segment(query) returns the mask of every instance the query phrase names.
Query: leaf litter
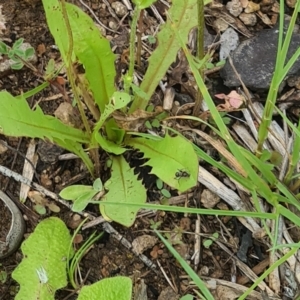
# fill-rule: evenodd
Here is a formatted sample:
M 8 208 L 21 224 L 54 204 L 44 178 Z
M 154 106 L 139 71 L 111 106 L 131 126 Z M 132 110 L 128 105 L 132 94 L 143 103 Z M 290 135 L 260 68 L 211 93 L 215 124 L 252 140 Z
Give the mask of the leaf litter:
M 102 254 L 101 258 L 94 253 L 90 253 L 90 256 L 86 258 L 86 267 L 93 266 L 93 261 L 97 261 L 103 265 L 101 272 L 101 275 L 110 274 L 119 271 L 127 272 L 125 274 L 130 274 L 135 270 L 126 265 L 123 260 L 124 258 L 118 250 L 118 244 L 111 241 L 111 245 L 108 246 L 107 250 Z M 216 98 L 220 98 L 226 102 L 220 108 L 227 112 L 230 111 L 239 110 L 244 102 L 240 95 L 234 91 L 230 93 L 216 94 Z M 28 87 L 35 80 L 29 72 L 25 74 L 28 76 L 26 83 L 22 78 L 15 74 L 11 76 L 16 81 L 6 81 L 9 90 L 16 92 L 18 92 L 21 86 Z M 165 227 L 168 230 L 172 230 L 177 227 L 173 226 L 178 220 L 174 219 L 170 216 L 161 214 L 159 218 L 164 221 Z M 70 171 L 69 178 L 74 176 L 79 172 L 82 167 L 80 164 L 74 165 L 71 163 L 67 163 L 64 171 Z M 250 34 L 249 30 L 236 18 L 231 19 L 231 24 L 235 25 L 240 31 L 244 32 L 246 36 Z M 52 104 L 42 103 L 43 112 L 52 113 L 59 103 L 50 103 Z M 260 17 L 263 23 L 268 24 L 274 24 L 274 19 L 268 17 L 268 13 L 264 11 L 259 14 Z M 106 10 L 99 11 L 106 17 L 104 21 L 108 27 L 109 22 L 116 21 Z M 153 291 L 152 295 L 152 299 L 157 299 L 155 298 L 160 291 L 154 281 L 149 279 L 148 284 L 150 286 L 154 286 L 154 290 L 157 289 L 157 291 Z M 233 298 L 232 289 L 223 290 L 218 289 L 218 295 L 220 299 L 226 295 L 231 295 Z M 225 13 L 216 9 L 206 10 L 217 19 L 217 16 L 224 16 Z M 143 220 L 136 220 L 136 228 L 144 229 L 148 227 L 143 224 Z M 104 264 L 105 257 L 109 256 L 111 260 L 115 256 L 115 262 L 110 265 Z M 51 38 L 48 36 L 46 46 L 47 47 L 48 55 L 55 55 L 48 50 L 52 44 Z M 58 171 L 59 167 L 52 166 L 48 171 L 50 175 Z M 24 8 L 29 10 L 36 9 L 42 9 L 38 5 L 31 7 L 31 3 L 28 3 L 30 9 L 26 7 Z M 223 262 L 221 258 L 219 262 L 214 261 L 210 263 L 210 267 L 214 267 L 218 263 Z M 171 257 L 164 253 L 157 251 L 160 255 L 165 254 L 168 260 L 174 263 Z M 135 231 L 130 229 L 125 233 L 137 236 Z M 37 47 L 39 42 L 31 37 L 31 42 Z M 0 29 L 5 29 L 3 22 L 0 17 Z M 24 32 L 20 32 L 21 36 L 26 36 L 30 39 L 28 33 Z M 216 255 L 218 254 L 222 255 L 220 251 L 221 250 L 213 249 Z M 20 160 L 17 165 L 19 169 L 23 166 Z M 243 0 L 242 7 L 244 8 L 248 7 Z M 40 30 L 36 24 L 32 30 Z M 53 188 L 55 191 L 55 181 L 53 177 Z M 192 245 L 193 242 L 186 237 L 187 241 Z M 209 258 L 209 254 L 205 252 L 205 258 Z M 15 145 L 15 141 L 11 138 L 10 142 Z M 93 8 L 95 10 L 98 8 L 96 3 Z M 149 17 L 147 21 L 149 22 L 154 20 Z M 138 269 L 144 272 L 143 266 Z M 94 271 L 93 275 L 97 277 L 97 272 Z M 230 15 L 225 17 L 230 20 Z M 118 51 L 120 51 L 123 46 L 119 47 Z M 43 61 L 44 57 L 40 57 L 40 60 Z M 1 177 L 1 182 L 6 178 Z M 43 273 L 42 266 L 39 270 Z M 226 225 L 225 219 L 222 220 Z M 60 177 L 64 177 L 61 175 L 65 172 L 62 172 Z M 13 191 L 14 191 L 14 188 L 9 188 Z M 124 229 L 119 228 L 121 232 Z M 174 174 L 179 171 L 175 170 Z M 162 279 L 160 276 L 157 280 Z M 182 86 L 186 83 L 182 82 Z M 2 85 L 0 89 L 4 89 Z M 56 94 L 51 91 L 48 92 L 51 93 Z M 138 264 L 138 260 L 134 263 Z M 120 21 L 119 17 L 117 21 Z M 20 19 L 22 15 L 20 14 Z

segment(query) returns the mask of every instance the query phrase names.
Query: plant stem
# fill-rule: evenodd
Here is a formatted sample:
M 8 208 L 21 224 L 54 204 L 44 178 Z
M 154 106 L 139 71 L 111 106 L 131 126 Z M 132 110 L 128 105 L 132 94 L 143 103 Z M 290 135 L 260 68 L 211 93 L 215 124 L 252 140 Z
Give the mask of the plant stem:
M 205 27 L 204 20 L 204 4 L 203 0 L 198 0 L 197 2 L 198 16 L 198 20 L 197 41 L 197 59 L 202 60 L 204 56 L 204 25 Z M 198 87 L 197 95 L 195 101 L 195 105 L 193 110 L 193 114 L 194 116 L 198 116 L 200 114 L 202 101 L 203 101 L 203 96 L 199 88 Z M 199 70 L 201 76 L 204 81 L 204 79 L 203 66 Z
M 141 68 L 141 58 L 142 42 L 142 38 L 141 40 L 143 29 L 143 20 L 144 10 L 142 10 L 139 17 L 138 24 L 137 41 L 137 47 L 136 56 L 137 64 L 138 68 Z
M 61 4 L 62 12 L 67 30 L 68 34 L 69 42 L 69 46 L 68 51 L 66 55 L 67 67 L 66 65 L 68 78 L 70 82 L 74 96 L 85 128 L 88 134 L 91 134 L 91 130 L 84 112 L 77 88 L 76 89 L 75 79 L 77 75 L 76 76 L 76 71 L 72 63 L 73 43 L 73 36 L 68 16 L 66 8 L 66 4 L 65 0 L 61 0 Z
M 137 7 L 139 6 L 136 6 L 133 14 L 131 27 L 130 38 L 130 49 L 129 64 L 129 68 L 126 78 L 127 76 L 127 78 L 124 83 L 125 85 L 125 92 L 128 93 L 129 93 L 130 84 L 132 83 L 133 75 L 134 71 L 135 59 L 135 46 L 136 32 L 137 24 L 141 11 L 142 10 Z
M 292 38 L 292 34 L 300 6 L 300 1 L 297 1 L 285 38 L 283 43 L 284 19 L 284 1 L 280 0 L 280 21 L 279 30 L 278 47 L 276 59 L 276 63 L 274 73 L 263 113 L 262 121 L 258 133 L 258 144 L 256 154 L 258 157 L 261 155 L 264 142 L 266 140 L 272 119 L 273 112 L 275 108 L 277 94 L 280 85 L 286 76 L 289 70 L 300 54 L 299 49 L 295 52 L 291 59 L 285 64 L 286 59 L 290 42 Z

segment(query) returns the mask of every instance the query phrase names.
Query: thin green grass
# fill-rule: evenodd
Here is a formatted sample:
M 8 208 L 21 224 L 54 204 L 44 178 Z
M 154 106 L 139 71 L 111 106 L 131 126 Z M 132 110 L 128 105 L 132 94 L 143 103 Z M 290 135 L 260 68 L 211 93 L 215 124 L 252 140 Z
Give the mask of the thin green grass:
M 284 1 L 280 0 L 280 19 L 278 48 L 275 71 L 271 84 L 264 111 L 262 120 L 259 128 L 257 156 L 253 154 L 248 150 L 241 147 L 234 141 L 222 119 L 210 96 L 198 70 L 196 61 L 190 54 L 185 45 L 181 42 L 182 47 L 185 53 L 198 86 L 205 99 L 207 105 L 217 127 L 219 136 L 226 142 L 228 149 L 238 161 L 248 176 L 243 177 L 222 164 L 215 161 L 199 148 L 195 146 L 194 147 L 199 158 L 216 167 L 229 177 L 235 180 L 244 187 L 250 191 L 256 209 L 261 217 L 265 214 L 259 209 L 258 197 L 262 198 L 270 204 L 273 208 L 269 218 L 274 220 L 273 232 L 271 232 L 264 221 L 262 223 L 269 236 L 272 246 L 271 248 L 273 252 L 280 248 L 282 245 L 277 244 L 277 237 L 279 229 L 279 217 L 283 216 L 297 226 L 300 226 L 300 218 L 285 206 L 290 203 L 300 210 L 300 205 L 298 200 L 294 193 L 290 191 L 289 185 L 292 181 L 299 158 L 300 142 L 300 121 L 297 128 L 289 121 L 285 115 L 281 114 L 284 121 L 286 121 L 293 133 L 294 138 L 293 151 L 291 157 L 288 171 L 283 182 L 280 181 L 273 172 L 273 166 L 261 160 L 262 146 L 267 138 L 271 121 L 274 110 L 277 110 L 276 105 L 277 94 L 280 85 L 290 69 L 300 55 L 300 47 L 286 64 L 282 57 L 286 57 L 292 35 L 293 30 L 300 6 L 300 0 L 298 0 L 288 29 L 284 39 Z M 282 256 L 259 277 L 252 285 L 239 299 L 244 299 L 272 272 L 281 264 L 285 262 L 288 258 L 295 254 L 299 248 L 299 244 L 292 244 L 283 246 L 291 249 Z M 238 212 L 232 212 L 244 216 L 250 216 L 248 213 Z M 191 277 L 195 275 L 192 270 L 185 269 Z M 198 285 L 199 290 L 202 291 L 203 287 L 202 281 Z M 176 255 L 169 244 L 168 248 Z M 196 213 L 196 208 L 191 210 Z M 180 208 L 183 212 L 186 208 Z M 205 210 L 211 212 L 216 210 Z
M 267 137 L 268 133 L 268 129 L 270 125 L 272 118 L 277 97 L 278 90 L 280 85 L 287 75 L 288 72 L 291 68 L 298 58 L 300 54 L 300 47 L 296 51 L 285 65 L 285 59 L 282 59 L 287 57 L 288 50 L 291 40 L 293 31 L 300 7 L 300 1 L 297 1 L 294 10 L 285 38 L 284 37 L 284 1 L 280 0 L 280 11 L 279 16 L 280 20 L 279 29 L 278 48 L 274 73 L 271 83 L 264 110 L 263 115 L 262 121 L 259 128 L 258 135 L 258 141 L 257 154 L 261 155 L 263 144 Z

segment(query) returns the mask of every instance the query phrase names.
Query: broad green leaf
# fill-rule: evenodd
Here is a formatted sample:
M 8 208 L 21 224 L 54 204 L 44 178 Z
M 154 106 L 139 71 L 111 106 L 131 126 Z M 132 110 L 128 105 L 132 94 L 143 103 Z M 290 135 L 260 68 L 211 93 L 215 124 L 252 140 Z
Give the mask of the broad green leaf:
M 204 247 L 208 249 L 212 244 L 214 242 L 210 239 L 204 239 L 203 244 Z
M 216 66 L 221 66 L 225 65 L 226 61 L 227 60 L 222 60 L 218 62 L 217 61 Z
M 24 42 L 24 38 L 21 38 L 16 41 L 14 43 L 12 48 L 15 50 L 20 48 L 20 47 L 23 43 Z
M 19 61 L 19 62 L 14 63 L 11 65 L 11 69 L 16 70 L 21 70 L 23 68 L 24 64 L 23 63 Z
M 148 42 L 151 44 L 155 44 L 156 42 L 156 38 L 154 36 L 150 35 L 148 37 Z
M 156 185 L 159 190 L 161 190 L 163 188 L 163 184 L 162 180 L 158 178 L 156 181 Z
M 31 46 L 29 49 L 28 47 L 25 51 L 25 58 L 27 59 L 34 55 L 34 50 Z
M 78 7 L 72 4 L 66 3 L 66 7 L 68 16 L 73 38 L 73 50 L 74 54 L 84 66 L 86 73 L 86 77 L 88 81 L 95 100 L 101 111 L 103 113 L 105 105 L 107 104 L 115 89 L 114 85 L 115 71 L 114 63 L 115 57 L 111 50 L 109 41 L 103 37 L 91 18 Z M 50 30 L 60 51 L 65 64 L 69 64 L 67 57 L 69 46 L 69 41 L 68 32 L 65 19 L 64 19 L 61 6 L 60 1 L 56 0 L 42 0 L 46 14 L 47 22 Z
M 9 58 L 15 61 L 17 60 L 17 57 L 16 59 L 14 50 L 9 50 L 8 55 Z
M 77 198 L 75 200 L 72 207 L 72 211 L 76 212 L 80 212 L 83 211 L 92 199 L 97 193 L 97 191 L 93 190 L 89 192 L 83 193 Z
M 189 32 L 193 27 L 197 26 L 197 0 L 173 0 L 172 5 L 168 12 L 169 17 L 166 23 L 162 26 L 161 30 L 157 36 L 158 42 L 158 46 L 153 52 L 148 61 L 149 65 L 140 88 L 142 90 L 148 95 L 148 98 L 152 96 L 159 82 L 165 75 L 170 65 L 175 61 L 177 53 L 181 47 L 180 43 L 177 38 L 173 28 L 175 27 L 179 35 L 185 44 L 187 41 Z M 130 109 L 130 113 L 139 108 L 144 110 L 148 103 L 148 99 L 136 95 L 133 103 Z M 145 2 L 141 0 L 138 2 Z
M 197 182 L 198 168 L 199 166 L 197 156 L 193 148 L 192 144 L 182 137 L 180 136 L 172 137 L 167 134 L 164 139 L 157 141 L 144 138 L 133 138 L 126 144 L 138 149 L 144 153 L 144 158 L 150 159 L 145 164 L 152 167 L 151 173 L 157 175 L 159 178 L 170 186 L 177 189 L 182 192 L 187 190 L 190 188 L 195 186 Z M 190 175 L 186 177 L 175 176 L 177 172 L 182 172 L 185 171 Z
M 22 261 L 12 273 L 12 278 L 20 284 L 20 289 L 15 299 L 16 300 L 32 299 L 53 300 L 55 299 L 55 291 L 66 286 L 67 284 L 67 280 L 66 267 L 67 261 L 66 259 L 71 241 L 71 236 L 65 224 L 60 219 L 53 217 L 41 221 L 29 238 L 22 243 L 21 249 L 24 256 Z
M 73 201 L 72 211 L 79 212 L 83 211 L 92 199 L 99 191 L 99 190 L 94 188 L 94 186 L 82 185 L 73 185 L 63 189 L 59 194 L 60 197 L 66 200 L 70 200 Z M 97 179 L 94 184 L 96 183 L 96 187 L 100 188 L 99 181 L 100 181 L 102 187 L 102 185 L 101 180 L 97 181 L 99 179 Z
M 88 135 L 80 130 L 67 126 L 57 119 L 51 116 L 44 114 L 38 105 L 34 111 L 30 109 L 25 99 L 17 99 L 15 98 L 7 92 L 0 92 L 0 133 L 6 135 L 18 137 L 23 136 L 42 139 L 47 138 L 52 141 L 65 140 L 69 140 L 82 143 L 88 143 L 89 141 Z
M 113 112 L 117 110 L 125 107 L 131 100 L 131 99 L 130 95 L 124 92 L 114 92 L 114 93 L 109 102 L 105 107 L 105 109 L 99 120 L 96 125 L 94 130 L 97 131 L 102 127 L 104 123 L 107 119 Z
M 149 120 L 147 120 L 144 125 L 146 125 L 144 126 L 148 129 L 152 129 L 152 126 Z
M 155 0 L 133 0 L 133 2 L 137 7 L 137 8 L 141 10 L 142 9 L 144 9 L 150 6 L 155 2 L 157 1 Z
M 4 43 L 5 42 L 0 41 L 0 53 L 3 54 L 8 54 L 9 50 L 8 46 Z
M 94 181 L 93 185 L 93 189 L 98 192 L 102 190 L 103 189 L 103 185 L 101 180 L 102 179 L 98 178 Z
M 146 191 L 141 181 L 138 180 L 133 170 L 122 156 L 117 156 L 112 158 L 113 160 L 112 169 L 112 173 L 111 177 L 109 181 L 105 183 L 105 187 L 108 191 L 106 195 L 102 198 L 100 208 L 101 213 L 104 217 L 114 221 L 123 225 L 129 227 L 134 223 L 139 208 L 123 205 L 118 207 L 113 205 L 105 205 L 105 202 L 115 202 L 124 203 L 128 202 L 133 203 L 142 204 L 146 202 Z
M 180 298 L 180 300 L 193 300 L 194 298 L 195 297 L 189 294 L 187 295 L 186 295 Z
M 59 194 L 60 197 L 66 200 L 71 200 L 73 201 L 83 194 L 84 194 L 93 190 L 93 187 L 88 185 L 72 185 L 63 189 Z
M 124 148 L 118 145 L 113 142 L 108 140 L 97 132 L 95 132 L 94 135 L 94 137 L 96 141 L 102 149 L 109 153 L 116 154 L 114 155 L 119 155 L 125 152 L 127 149 Z
M 127 277 L 117 276 L 119 277 L 107 278 L 102 280 L 98 282 L 88 286 L 87 285 L 82 288 L 79 295 L 78 300 L 130 300 L 132 296 L 132 283 L 131 278 Z
M 102 114 L 93 131 L 93 136 L 92 138 L 94 146 L 96 142 L 103 149 L 109 153 L 112 153 L 116 155 L 120 155 L 126 151 L 126 149 L 120 146 L 116 143 L 120 142 L 119 137 L 121 137 L 120 135 L 116 135 L 117 140 L 114 142 L 109 140 L 104 136 L 100 135 L 98 131 L 101 129 L 105 122 L 110 116 L 113 112 L 126 106 L 131 100 L 130 95 L 124 92 L 115 92 L 111 98 L 109 102 L 105 107 L 104 113 Z M 113 132 L 109 131 L 110 135 Z
M 131 82 L 129 78 L 128 77 L 128 81 L 130 81 L 130 86 L 135 95 L 136 95 L 141 98 L 145 99 L 149 101 L 151 97 L 151 96 L 147 94 L 138 86 L 132 83 Z M 124 77 L 125 79 L 123 80 L 126 80 L 126 75 Z
M 158 120 L 156 119 L 154 119 L 151 124 L 153 124 L 151 125 L 155 128 L 159 128 L 160 124 Z
M 30 109 L 27 102 L 23 97 L 16 98 L 4 91 L 0 93 L 0 133 L 5 135 L 19 137 L 24 136 L 28 137 L 45 139 L 46 138 L 64 148 L 75 153 L 81 157 L 91 172 L 93 168 L 92 162 L 82 148 L 82 143 L 89 143 L 89 138 L 87 134 L 77 129 L 66 125 L 54 117 L 44 114 L 38 105 L 34 111 Z
M 161 193 L 164 197 L 169 198 L 171 197 L 171 195 L 169 191 L 165 189 L 163 189 L 162 188 Z
M 41 215 L 45 215 L 47 211 L 46 210 L 45 206 L 41 205 L 34 205 L 33 207 L 36 212 Z
M 112 118 L 105 122 L 105 130 L 107 137 L 108 140 L 113 141 L 117 144 L 121 145 L 120 144 L 122 143 L 126 132 L 122 129 L 120 129 L 113 118 Z
M 24 51 L 20 49 L 15 49 L 14 52 L 14 54 L 19 56 L 23 58 L 25 55 L 25 51 Z

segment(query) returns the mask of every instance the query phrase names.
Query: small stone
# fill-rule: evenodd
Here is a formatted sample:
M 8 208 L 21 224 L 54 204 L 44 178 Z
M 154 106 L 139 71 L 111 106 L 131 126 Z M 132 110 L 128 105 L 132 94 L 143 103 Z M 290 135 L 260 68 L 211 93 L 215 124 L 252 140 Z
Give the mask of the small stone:
M 76 235 L 73 240 L 74 245 L 75 244 L 78 244 L 82 242 L 83 240 L 83 236 L 80 234 L 76 234 Z
M 113 29 L 111 30 L 116 30 L 118 26 L 117 27 L 117 23 L 113 21 L 109 21 L 109 25 L 108 23 L 109 28 Z
M 260 11 L 257 12 L 257 13 L 260 18 L 263 22 L 265 24 L 269 26 L 272 26 L 273 24 L 268 15 L 263 13 Z
M 74 214 L 67 223 L 68 227 L 72 229 L 76 229 L 80 224 L 82 221 L 82 219 L 80 215 L 76 214 Z
M 276 22 L 273 22 L 273 20 L 276 20 L 277 22 L 278 17 L 279 12 L 280 14 L 280 7 L 278 2 L 275 2 L 272 7 L 271 10 L 272 12 L 277 13 L 271 16 L 271 17 L 272 22 L 275 26 Z
M 287 83 L 289 87 L 296 87 L 298 90 L 300 87 L 300 77 L 298 76 L 291 76 L 291 77 L 287 79 Z
M 1 143 L 0 144 L 0 155 L 4 153 L 9 149 Z M 4 142 L 3 139 L 2 141 Z
M 6 22 L 5 16 L 2 14 L 2 5 L 0 5 L 0 34 L 3 34 L 2 30 L 5 30 L 6 28 L 5 24 Z
M 201 195 L 201 199 L 200 200 L 204 207 L 209 209 L 215 207 L 220 201 L 220 197 L 218 196 L 214 193 L 207 189 L 204 189 Z
M 133 251 L 138 254 L 141 254 L 148 249 L 152 248 L 157 242 L 157 238 L 153 236 L 149 235 L 144 235 L 137 237 L 132 243 Z
M 187 217 L 185 217 L 181 219 L 180 222 L 180 228 L 181 228 L 185 231 L 190 231 L 191 225 L 191 219 Z
M 209 276 L 209 268 L 206 266 L 204 266 L 199 270 L 198 275 L 203 276 Z
M 52 188 L 52 184 L 53 184 L 51 179 L 49 177 L 47 173 L 43 171 L 40 177 L 41 185 L 46 188 L 48 189 Z
M 58 159 L 59 155 L 61 155 L 64 151 L 64 149 L 60 147 L 55 144 L 49 143 L 51 142 L 46 142 L 42 140 L 39 140 L 38 145 L 38 150 L 37 150 L 39 157 L 42 162 L 51 164 L 56 162 Z
M 240 0 L 241 5 L 244 9 L 245 8 L 248 6 L 249 1 L 247 0 Z
M 239 37 L 235 30 L 234 29 L 230 27 L 221 35 L 220 40 L 221 43 L 219 57 L 220 55 L 220 60 L 223 60 L 227 58 L 230 54 L 233 51 L 238 47 L 239 43 Z
M 184 260 L 190 260 L 191 258 L 190 254 L 189 253 L 189 246 L 186 244 L 181 242 L 180 244 L 176 244 L 175 243 L 174 248 Z
M 61 181 L 61 177 L 59 176 L 55 176 L 54 178 L 54 182 L 57 184 L 59 184 Z
M 224 32 L 229 26 L 228 22 L 224 22 L 226 21 L 220 18 L 216 18 L 218 19 L 215 19 L 213 23 L 213 27 L 217 33 L 222 32 Z
M 269 6 L 274 4 L 275 2 L 275 0 L 263 0 L 260 2 L 260 6 Z
M 286 0 L 286 3 L 288 7 L 293 8 L 295 7 L 297 0 Z
M 115 11 L 117 15 L 117 16 L 121 17 L 125 16 L 128 12 L 128 10 L 126 6 L 120 2 L 113 2 L 111 5 L 112 7 Z
M 254 26 L 257 22 L 257 18 L 255 14 L 253 13 L 241 13 L 239 16 L 240 20 L 246 25 L 250 26 Z
M 266 29 L 261 31 L 255 36 L 240 43 L 236 50 L 231 53 L 233 64 L 245 85 L 250 89 L 257 90 L 265 90 L 269 89 L 275 66 L 278 41 L 278 24 L 271 29 Z M 240 82 L 228 61 L 219 73 L 224 80 L 225 85 L 229 87 L 236 87 L 241 85 Z M 291 40 L 286 60 L 287 62 L 299 47 L 300 43 L 300 34 L 294 31 Z M 288 73 L 288 76 L 295 75 L 300 75 L 300 59 L 298 59 Z M 288 24 L 287 20 L 284 27 L 287 28 Z
M 181 297 L 179 295 L 175 293 L 173 289 L 169 286 L 165 288 L 161 293 L 157 299 L 160 300 L 177 300 Z
M 250 1 L 249 1 L 248 5 L 245 9 L 244 12 L 246 13 L 250 13 L 255 12 L 260 10 L 260 5 L 254 2 Z
M 239 0 L 231 0 L 233 1 L 229 1 L 226 5 L 226 7 L 230 13 L 231 14 L 236 17 L 240 16 L 239 15 L 243 10 L 243 9 Z
M 71 127 L 75 127 L 78 125 L 75 118 L 74 119 L 75 114 L 74 113 L 74 109 L 71 103 L 65 102 L 64 102 L 59 105 L 59 107 L 55 110 L 54 114 L 56 118 L 57 118 L 65 124 L 71 126 Z

